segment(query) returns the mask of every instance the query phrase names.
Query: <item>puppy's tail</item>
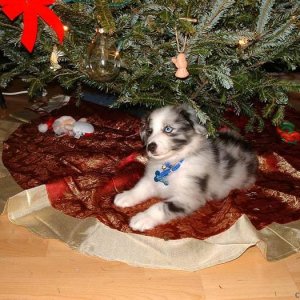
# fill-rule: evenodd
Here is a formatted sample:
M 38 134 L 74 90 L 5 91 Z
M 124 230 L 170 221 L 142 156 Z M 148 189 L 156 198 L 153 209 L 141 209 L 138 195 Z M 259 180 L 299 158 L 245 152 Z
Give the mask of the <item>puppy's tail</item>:
M 242 139 L 243 141 L 243 139 L 242 135 L 238 132 L 234 130 L 229 128 L 230 127 L 223 126 L 225 127 L 221 127 L 218 131 L 220 136 L 224 135 L 233 136 L 231 137 L 238 139 Z

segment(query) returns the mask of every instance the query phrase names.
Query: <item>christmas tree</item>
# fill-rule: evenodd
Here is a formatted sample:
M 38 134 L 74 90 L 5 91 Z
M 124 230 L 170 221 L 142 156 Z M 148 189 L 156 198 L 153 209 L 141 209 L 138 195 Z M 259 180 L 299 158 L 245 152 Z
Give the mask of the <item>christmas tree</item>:
M 277 69 L 284 70 L 296 70 L 300 62 L 300 32 L 299 1 L 251 0 L 238 1 L 230 0 L 123 0 L 60 0 L 48 8 L 58 15 L 65 27 L 65 37 L 63 43 L 59 43 L 56 34 L 50 26 L 41 20 L 38 23 L 38 35 L 33 51 L 29 52 L 19 41 L 27 18 L 16 18 L 12 21 L 4 14 L 0 12 L 0 48 L 5 58 L 1 65 L 0 87 L 5 87 L 17 76 L 29 84 L 29 94 L 33 95 L 45 88 L 51 82 L 57 82 L 66 89 L 77 88 L 78 92 L 86 85 L 117 95 L 117 105 L 127 104 L 157 107 L 169 104 L 187 103 L 195 109 L 201 122 L 207 125 L 210 134 L 221 124 L 228 123 L 223 114 L 230 109 L 237 114 L 244 114 L 250 119 L 246 129 L 262 129 L 265 119 L 269 117 L 276 126 L 284 119 L 284 110 L 288 103 L 287 91 L 300 91 L 299 84 L 281 80 L 268 71 Z M 103 72 L 99 59 L 104 52 L 108 55 L 101 57 L 111 61 L 113 66 L 105 70 L 107 76 Z M 183 60 L 183 68 L 179 61 L 180 55 Z M 183 72 L 179 77 L 177 71 Z

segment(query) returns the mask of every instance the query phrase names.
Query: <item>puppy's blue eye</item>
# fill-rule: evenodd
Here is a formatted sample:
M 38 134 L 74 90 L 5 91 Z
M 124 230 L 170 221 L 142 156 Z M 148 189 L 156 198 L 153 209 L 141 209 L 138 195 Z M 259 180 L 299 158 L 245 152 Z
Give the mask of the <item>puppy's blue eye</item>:
M 174 130 L 173 129 L 171 126 L 167 125 L 164 129 L 163 131 L 166 133 L 170 133 Z

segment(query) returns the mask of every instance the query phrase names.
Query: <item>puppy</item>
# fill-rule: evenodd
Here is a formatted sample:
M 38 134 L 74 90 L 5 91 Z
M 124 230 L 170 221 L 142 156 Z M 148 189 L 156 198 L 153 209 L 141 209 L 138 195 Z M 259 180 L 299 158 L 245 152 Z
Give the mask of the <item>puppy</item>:
M 225 198 L 232 189 L 247 189 L 255 182 L 255 176 L 258 164 L 256 155 L 248 144 L 237 135 L 233 133 L 220 133 L 217 139 L 209 139 L 205 128 L 197 122 L 197 117 L 193 109 L 183 106 L 168 106 L 153 111 L 145 121 L 141 131 L 141 136 L 146 146 L 146 150 L 149 158 L 144 175 L 134 188 L 117 195 L 114 200 L 115 205 L 121 207 L 128 207 L 136 205 L 152 197 L 158 197 L 164 200 L 133 216 L 129 224 L 132 229 L 139 231 L 144 231 L 166 223 L 176 218 L 188 215 L 205 205 L 206 201 Z

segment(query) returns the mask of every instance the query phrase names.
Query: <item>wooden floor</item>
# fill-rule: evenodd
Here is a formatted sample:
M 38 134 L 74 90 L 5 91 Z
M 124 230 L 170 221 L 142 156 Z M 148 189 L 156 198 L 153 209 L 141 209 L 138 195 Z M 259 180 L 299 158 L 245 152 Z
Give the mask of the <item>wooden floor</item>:
M 221 265 L 195 272 L 159 270 L 131 267 L 123 263 L 105 261 L 99 258 L 89 257 L 74 251 L 60 241 L 43 239 L 21 227 L 15 225 L 9 222 L 6 215 L 1 215 L 0 220 L 0 299 L 8 300 L 63 299 L 73 300 L 82 299 L 100 300 L 111 299 L 139 299 L 146 300 L 181 299 L 233 300 L 242 299 L 276 299 L 281 300 L 300 299 L 300 254 L 295 255 L 277 262 L 267 262 L 256 247 L 251 248 L 237 260 Z M 13 111 L 19 110 L 27 104 L 25 96 L 20 97 L 6 97 L 9 110 L 0 112 L 0 118 Z

